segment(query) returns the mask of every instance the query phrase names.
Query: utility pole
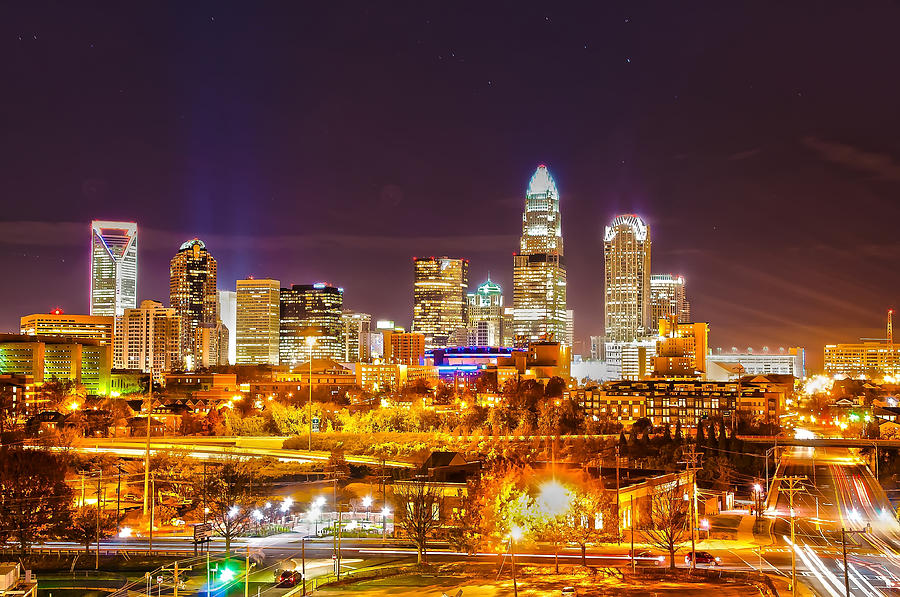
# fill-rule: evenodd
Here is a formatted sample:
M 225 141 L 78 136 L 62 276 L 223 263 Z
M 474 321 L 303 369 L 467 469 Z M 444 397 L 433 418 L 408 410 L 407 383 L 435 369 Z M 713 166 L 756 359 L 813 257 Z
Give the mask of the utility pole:
M 118 526 L 120 522 L 120 505 L 121 473 L 121 465 L 120 462 L 117 466 L 118 475 L 117 480 L 117 489 L 116 496 L 117 500 L 116 519 L 116 525 L 118 531 Z
M 155 493 L 155 477 L 151 481 L 151 489 L 152 493 L 150 503 L 150 514 L 149 537 L 149 548 L 150 554 L 152 557 L 153 541 L 154 511 Z
M 96 551 L 95 570 L 99 570 L 100 539 L 100 520 L 101 498 L 101 489 L 102 469 L 98 471 L 97 484 L 97 506 L 96 513 L 97 511 L 96 522 Z
M 691 559 L 691 569 L 694 570 L 696 563 L 696 557 L 694 533 L 696 527 L 697 515 L 697 494 L 696 471 L 703 467 L 700 466 L 701 453 L 697 451 L 695 447 L 692 447 L 683 452 L 683 456 L 687 459 L 686 464 L 686 470 L 691 474 L 692 496 L 692 504 L 688 506 L 691 508 L 691 544 L 692 548 Z
M 796 597 L 796 557 L 795 534 L 794 497 L 797 492 L 804 491 L 803 483 L 807 478 L 804 476 L 790 476 L 772 479 L 777 480 L 787 483 L 787 487 L 782 488 L 779 490 L 787 492 L 789 497 L 791 540 L 791 587 L 792 595 Z
M 301 536 L 301 561 L 302 591 L 301 595 L 304 597 L 306 596 L 306 573 L 305 550 L 305 539 Z
M 842 549 L 844 573 L 845 597 L 850 597 L 849 579 L 848 570 L 846 546 L 846 534 L 864 534 L 868 532 L 871 526 L 867 525 L 866 528 L 858 530 L 846 530 L 843 526 L 841 529 Z
M 149 394 L 147 402 L 146 437 L 145 457 L 144 486 L 143 512 L 143 516 L 146 517 L 148 512 L 148 494 L 150 482 L 149 477 L 150 445 L 151 425 L 153 405 L 153 375 L 151 371 L 150 377 Z
M 633 493 L 630 497 L 630 521 L 631 543 L 632 574 L 636 574 L 636 564 L 634 548 L 634 540 L 635 536 L 634 533 L 635 521 L 634 498 Z
M 620 531 L 621 527 L 619 499 L 620 499 L 620 466 L 619 468 L 620 451 L 618 443 L 615 448 L 616 468 L 616 489 L 615 512 L 617 531 L 617 544 L 621 544 L 621 536 Z
M 245 565 L 246 567 L 245 575 L 244 592 L 244 597 L 249 597 L 249 587 L 250 565 L 250 544 L 248 540 L 247 547 L 247 552 Z
M 337 541 L 336 575 L 338 582 L 340 579 L 341 555 L 342 526 L 342 506 L 338 504 L 338 518 Z

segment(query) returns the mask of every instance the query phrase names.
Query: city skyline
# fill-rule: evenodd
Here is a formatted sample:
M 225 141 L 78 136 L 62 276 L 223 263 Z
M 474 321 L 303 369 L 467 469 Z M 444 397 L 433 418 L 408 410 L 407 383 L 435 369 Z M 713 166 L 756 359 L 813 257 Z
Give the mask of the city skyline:
M 166 300 L 166 263 L 181 241 L 196 236 L 207 241 L 221 264 L 223 281 L 266 275 L 296 284 L 324 280 L 346 288 L 347 306 L 410 325 L 409 260 L 413 255 L 446 254 L 469 258 L 471 288 L 488 275 L 511 292 L 510 253 L 516 249 L 522 184 L 537 163 L 550 163 L 563 195 L 569 307 L 575 310 L 577 339 L 602 333 L 602 226 L 620 213 L 639 213 L 655 232 L 654 271 L 682 273 L 689 282 L 694 318 L 710 322 L 710 346 L 806 346 L 814 364 L 825 344 L 879 334 L 900 287 L 890 272 L 899 250 L 889 230 L 874 220 L 897 218 L 897 135 L 891 118 L 900 90 L 870 57 L 891 55 L 886 28 L 900 13 L 895 5 L 854 9 L 836 3 L 823 6 L 812 24 L 801 7 L 780 8 L 775 22 L 766 6 L 633 9 L 607 8 L 505 11 L 485 6 L 475 23 L 449 10 L 416 8 L 401 23 L 388 14 L 318 7 L 304 15 L 316 30 L 299 41 L 275 13 L 255 14 L 267 33 L 245 32 L 233 54 L 227 41 L 244 29 L 242 11 L 178 7 L 176 20 L 147 14 L 123 24 L 111 16 L 64 6 L 50 18 L 24 6 L 6 22 L 13 113 L 4 162 L 7 195 L 18 198 L 0 221 L 1 266 L 22 276 L 0 302 L 0 329 L 15 331 L 20 316 L 61 307 L 71 313 L 89 313 L 84 228 L 93 219 L 135 221 L 141 229 L 138 299 Z M 278 68 L 254 68 L 277 55 L 293 62 L 302 77 L 285 77 Z M 382 91 L 354 103 L 339 100 L 360 85 Z M 553 73 L 546 91 L 530 94 L 536 72 Z M 316 66 L 326 54 L 336 71 L 350 67 L 346 80 Z M 270 90 L 271 105 L 246 96 L 247 87 Z M 71 108 L 51 111 L 33 97 L 54 97 Z M 333 22 L 347 17 L 354 33 L 334 36 Z M 809 36 L 798 50 L 795 24 L 803 23 Z M 72 72 L 84 73 L 78 95 L 71 92 Z

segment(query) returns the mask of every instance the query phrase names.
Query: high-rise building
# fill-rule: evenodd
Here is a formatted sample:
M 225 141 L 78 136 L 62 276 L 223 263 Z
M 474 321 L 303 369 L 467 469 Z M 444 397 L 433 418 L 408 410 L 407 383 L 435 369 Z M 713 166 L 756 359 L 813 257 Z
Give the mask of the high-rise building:
M 503 305 L 504 301 L 501 287 L 489 279 L 478 287 L 475 292 L 467 294 L 467 314 L 470 333 L 474 334 L 474 342 L 470 343 L 481 346 L 500 346 L 503 341 Z
M 706 360 L 708 341 L 708 323 L 679 323 L 674 316 L 670 319 L 662 319 L 658 322 L 659 338 L 657 342 L 656 355 L 654 363 L 654 374 L 664 377 L 698 377 L 702 379 L 706 378 Z
M 136 308 L 137 259 L 138 237 L 137 224 L 132 222 L 95 221 L 91 222 L 91 269 L 90 292 L 90 315 L 105 316 L 121 316 L 126 308 Z
M 371 322 L 371 314 L 356 312 L 349 310 L 343 310 L 341 317 L 341 342 L 343 349 L 343 360 L 350 363 L 367 362 L 371 361 L 370 346 Z
M 20 318 L 20 334 L 90 339 L 97 340 L 102 345 L 113 345 L 115 317 L 111 316 L 83 315 L 72 315 L 64 313 L 61 309 L 55 309 L 51 313 L 26 315 Z
M 827 375 L 845 375 L 851 377 L 880 377 L 885 375 L 900 376 L 900 344 L 895 344 L 881 340 L 862 340 L 858 343 L 845 343 L 825 345 L 824 350 L 824 370 Z
M 406 365 L 420 365 L 425 355 L 425 336 L 421 333 L 392 330 L 386 330 L 382 332 L 384 339 L 384 359 L 386 363 Z
M 556 185 L 546 166 L 542 164 L 537 168 L 530 181 L 526 191 L 523 227 L 519 250 L 514 256 L 513 287 L 514 328 L 518 343 L 543 339 L 566 342 L 566 273 L 559 204 L 560 198 Z
M 690 322 L 690 308 L 685 291 L 685 279 L 683 275 L 665 274 L 650 274 L 650 302 L 651 334 L 656 335 L 659 331 L 659 322 L 662 318 L 669 322 L 675 316 L 678 323 L 685 323 Z
M 453 332 L 466 325 L 466 289 L 468 285 L 468 260 L 444 257 L 422 257 L 414 259 L 414 311 L 411 331 L 425 335 L 426 348 L 446 347 Z
M 236 280 L 236 363 L 240 365 L 263 364 L 277 365 L 279 361 L 280 281 L 271 279 L 250 279 Z
M 217 290 L 218 298 L 219 317 L 225 327 L 230 331 L 236 330 L 237 324 L 236 311 L 237 313 L 237 296 L 236 291 L 230 290 Z M 236 364 L 236 333 L 228 334 L 227 351 L 226 355 L 228 364 Z
M 98 340 L 66 337 L 0 334 L 0 373 L 16 375 L 32 376 L 35 384 L 39 385 L 52 379 L 69 380 L 83 386 L 89 395 L 105 395 L 109 393 L 110 374 L 112 359 L 112 346 L 100 344 Z
M 202 366 L 203 361 L 214 364 L 219 362 L 218 352 L 211 354 L 213 348 L 218 349 L 218 300 L 216 287 L 217 279 L 217 263 L 202 241 L 195 238 L 182 244 L 179 250 L 170 262 L 170 305 L 180 318 L 181 331 L 180 346 L 184 365 L 190 370 Z M 217 335 L 214 340 L 210 335 Z
M 638 215 L 631 214 L 617 216 L 605 229 L 604 240 L 605 272 L 605 334 L 608 342 L 629 342 L 648 336 L 651 330 L 650 313 L 650 266 L 651 244 L 649 228 Z
M 280 290 L 280 326 L 279 357 L 280 364 L 290 367 L 306 362 L 309 358 L 339 361 L 343 359 L 344 351 L 341 342 L 341 316 L 343 300 L 343 289 L 323 283 L 317 283 L 310 285 L 295 285 Z
M 139 308 L 126 310 L 120 321 L 116 331 L 116 351 L 118 360 L 115 367 L 152 373 L 154 380 L 162 382 L 166 374 L 178 368 L 181 363 L 180 339 L 181 335 L 180 319 L 174 308 L 166 308 L 159 301 L 143 300 Z

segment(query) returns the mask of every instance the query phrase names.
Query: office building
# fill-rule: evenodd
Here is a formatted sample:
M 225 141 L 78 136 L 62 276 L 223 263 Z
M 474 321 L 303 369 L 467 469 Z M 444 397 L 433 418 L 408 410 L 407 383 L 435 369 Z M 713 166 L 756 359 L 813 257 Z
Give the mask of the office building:
M 686 297 L 684 276 L 672 274 L 650 274 L 650 312 L 651 334 L 655 335 L 659 333 L 658 325 L 661 318 L 670 321 L 676 316 L 676 322 L 686 323 L 691 321 L 690 312 L 690 305 Z
M 341 319 L 343 300 L 343 289 L 323 283 L 317 283 L 310 285 L 293 285 L 289 288 L 282 288 L 280 292 L 280 323 L 279 358 L 280 364 L 289 367 L 308 362 L 309 358 L 341 361 L 345 352 L 341 341 L 342 331 Z
M 155 382 L 161 383 L 167 373 L 179 367 L 181 362 L 181 352 L 180 348 L 181 334 L 180 319 L 174 308 L 166 308 L 159 301 L 144 300 L 137 309 L 126 309 L 116 330 L 116 368 L 138 371 L 152 375 Z
M 89 395 L 107 395 L 109 388 L 110 373 L 112 362 L 112 346 L 108 344 L 102 346 L 98 340 L 45 336 L 6 334 L 0 334 L 0 374 L 32 376 L 36 385 L 55 379 L 72 381 L 83 386 Z
M 651 244 L 649 228 L 639 216 L 631 214 L 617 216 L 605 230 L 604 241 L 605 275 L 605 334 L 608 342 L 630 342 L 647 336 L 650 332 L 650 266 Z
M 236 331 L 237 325 L 237 295 L 236 291 L 228 290 L 217 290 L 218 298 L 219 318 L 229 332 Z M 227 364 L 236 364 L 236 333 L 229 333 L 227 345 Z
M 85 315 L 72 315 L 64 313 L 61 309 L 55 309 L 51 313 L 26 315 L 20 318 L 20 334 L 30 335 L 53 336 L 59 337 L 92 339 L 103 345 L 113 345 L 115 317 L 111 316 Z
M 126 308 L 136 308 L 136 299 L 138 232 L 136 223 L 126 222 L 98 221 L 91 222 L 91 268 L 90 291 L 90 315 L 99 316 L 121 316 Z
M 407 332 L 396 330 L 383 330 L 383 359 L 385 363 L 411 365 L 420 365 L 424 358 L 426 350 L 426 338 L 423 334 L 415 332 Z
M 253 365 L 264 364 L 275 365 L 279 364 L 280 281 L 271 279 L 250 279 L 236 280 L 236 319 L 235 323 L 236 353 L 236 365 Z
M 778 348 L 777 351 L 770 351 L 767 346 L 758 351 L 750 348 L 743 352 L 739 352 L 735 347 L 729 352 L 725 352 L 718 348 L 707 356 L 708 368 L 708 378 L 712 379 L 713 364 L 736 364 L 740 366 L 736 373 L 743 375 L 791 375 L 799 379 L 806 376 L 805 363 L 805 349 L 801 347 Z M 718 368 L 722 370 L 716 372 L 720 375 L 727 375 L 728 368 Z
M 467 309 L 468 325 L 472 336 L 470 345 L 487 346 L 501 346 L 503 338 L 503 305 L 504 301 L 501 287 L 489 279 L 478 287 L 475 292 L 467 294 Z
M 519 250 L 514 256 L 513 277 L 513 310 L 515 342 L 520 345 L 537 340 L 565 341 L 567 334 L 566 301 L 566 272 L 563 241 L 561 232 L 560 197 L 555 182 L 544 164 L 537 168 L 530 181 L 526 193 L 522 233 Z
M 865 340 L 858 343 L 847 343 L 827 345 L 824 348 L 824 370 L 827 375 L 844 375 L 855 378 L 865 376 L 870 378 L 888 375 L 895 376 L 900 375 L 900 346 L 881 340 Z
M 564 341 L 570 346 L 573 347 L 575 346 L 575 333 L 574 310 L 570 309 L 566 309 L 566 337 Z
M 411 331 L 425 335 L 426 348 L 444 347 L 448 344 L 453 333 L 466 325 L 466 289 L 468 285 L 468 260 L 445 257 L 422 257 L 414 259 L 414 305 L 412 326 Z
M 343 361 L 352 363 L 361 362 L 367 362 L 371 360 L 370 346 L 371 324 L 371 315 L 344 309 L 341 316 L 341 343 L 343 350 Z
M 662 319 L 657 323 L 659 338 L 657 342 L 656 356 L 654 362 L 655 375 L 665 377 L 697 377 L 705 380 L 706 374 L 706 360 L 708 341 L 708 323 L 677 323 L 674 314 L 670 320 Z
M 182 244 L 179 250 L 170 263 L 170 305 L 180 318 L 181 332 L 180 345 L 184 366 L 190 370 L 200 366 L 203 361 L 207 362 L 218 363 L 218 354 L 211 355 L 210 350 L 218 348 L 218 326 L 217 263 L 202 241 L 195 238 Z

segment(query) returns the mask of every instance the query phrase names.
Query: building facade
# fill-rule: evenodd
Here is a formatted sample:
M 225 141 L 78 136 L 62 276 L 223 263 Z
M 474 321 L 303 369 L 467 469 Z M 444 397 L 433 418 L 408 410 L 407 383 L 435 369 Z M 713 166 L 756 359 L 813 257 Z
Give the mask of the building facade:
M 280 292 L 280 319 L 279 360 L 281 365 L 293 367 L 310 359 L 329 359 L 335 361 L 342 360 L 344 353 L 341 318 L 343 301 L 343 289 L 323 283 L 317 283 L 309 285 L 293 285 L 289 288 L 282 288 Z
M 671 321 L 674 316 L 677 323 L 686 323 L 691 321 L 690 305 L 686 297 L 684 276 L 673 274 L 650 274 L 650 316 L 651 334 L 658 334 L 659 319 L 664 319 Z
M 385 330 L 382 332 L 384 339 L 383 345 L 384 349 L 383 358 L 386 363 L 409 365 L 420 365 L 425 356 L 426 348 L 426 339 L 423 333 L 411 332 L 405 332 L 393 330 Z
M 91 268 L 90 291 L 90 315 L 103 316 L 121 316 L 126 308 L 136 308 L 137 260 L 138 238 L 137 224 L 132 222 L 96 221 L 91 222 Z
M 254 279 L 236 280 L 236 304 L 235 333 L 236 365 L 255 365 L 262 364 L 275 365 L 279 364 L 280 281 L 271 279 Z
M 83 315 L 70 315 L 65 313 L 60 309 L 56 309 L 48 314 L 34 314 L 20 317 L 20 333 L 27 335 L 41 335 L 74 338 L 81 338 L 97 340 L 103 345 L 113 345 L 115 317 L 111 316 Z
M 563 239 L 561 232 L 560 197 L 555 182 L 546 166 L 542 164 L 537 168 L 530 181 L 526 192 L 522 234 L 518 253 L 514 253 L 513 276 L 513 326 L 517 344 L 544 339 L 565 342 L 567 334 L 566 301 L 566 272 Z
M 670 320 L 662 319 L 657 324 L 659 336 L 657 343 L 655 362 L 655 374 L 664 377 L 697 377 L 705 380 L 706 374 L 706 362 L 708 339 L 708 323 L 677 323 L 674 314 Z
M 845 375 L 849 377 L 889 375 L 895 376 L 900 375 L 900 346 L 883 341 L 864 341 L 857 343 L 833 344 L 824 346 L 824 365 L 825 373 L 829 375 Z
M 181 352 L 180 348 L 181 334 L 180 319 L 174 308 L 166 308 L 158 301 L 144 300 L 137 309 L 127 309 L 121 319 L 116 332 L 116 355 L 114 362 L 115 368 L 131 370 L 152 374 L 154 381 L 162 383 L 166 374 L 180 366 Z
M 0 334 L 0 374 L 24 375 L 33 377 L 36 386 L 53 379 L 70 381 L 83 386 L 89 395 L 107 395 L 109 388 L 109 383 L 112 360 L 112 345 L 102 345 L 96 340 L 9 334 Z
M 225 327 L 231 332 L 236 331 L 237 325 L 236 321 L 237 301 L 236 291 L 228 290 L 218 290 L 219 317 Z M 227 360 L 228 364 L 236 364 L 236 333 L 230 333 L 228 338 L 227 349 Z
M 466 290 L 468 286 L 468 260 L 445 257 L 422 257 L 414 259 L 414 301 L 413 318 L 411 331 L 425 335 L 426 348 L 447 346 L 453 333 L 466 326 Z
M 218 353 L 213 357 L 209 352 L 213 344 L 218 348 L 218 334 L 216 330 L 218 324 L 217 263 L 202 241 L 195 238 L 182 244 L 179 250 L 170 262 L 170 305 L 180 318 L 181 332 L 180 345 L 183 363 L 186 368 L 191 369 L 201 366 L 202 361 L 218 363 Z M 210 337 L 216 335 L 215 343 Z
M 489 279 L 478 287 L 475 292 L 467 294 L 467 307 L 468 327 L 473 335 L 471 344 L 479 346 L 500 346 L 503 339 L 503 305 L 504 301 L 501 287 Z
M 806 376 L 805 361 L 805 349 L 801 347 L 780 348 L 776 351 L 770 351 L 765 347 L 759 351 L 749 350 L 745 352 L 739 352 L 735 349 L 731 352 L 724 352 L 719 349 L 709 354 L 707 360 L 713 363 L 735 363 L 740 364 L 742 373 L 749 375 L 769 375 L 774 374 L 791 375 L 799 379 Z M 834 368 L 834 362 L 830 367 Z
M 605 230 L 604 241 L 605 275 L 605 334 L 608 342 L 630 342 L 649 335 L 651 330 L 650 315 L 650 264 L 651 246 L 650 229 L 639 216 L 631 214 L 617 216 Z
M 371 324 L 372 319 L 370 314 L 351 311 L 344 309 L 341 316 L 341 344 L 343 348 L 343 361 L 352 363 L 361 362 L 369 362 L 371 358 L 370 346 Z

